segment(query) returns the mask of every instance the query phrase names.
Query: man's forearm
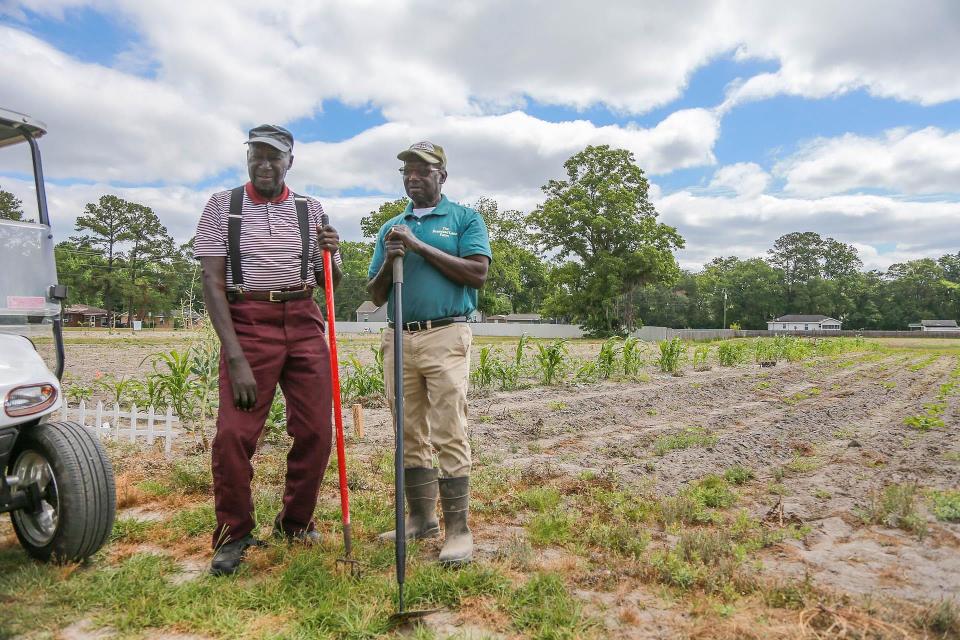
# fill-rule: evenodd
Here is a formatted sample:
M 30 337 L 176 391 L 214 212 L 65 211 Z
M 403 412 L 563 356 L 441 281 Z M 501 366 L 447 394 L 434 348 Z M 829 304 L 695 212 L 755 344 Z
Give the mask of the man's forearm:
M 385 260 L 377 274 L 368 282 L 367 291 L 370 293 L 372 302 L 379 307 L 386 303 L 388 299 L 393 276 L 392 269 L 392 262 Z
M 424 259 L 438 270 L 447 279 L 457 284 L 478 289 L 482 287 L 486 279 L 488 268 L 488 263 L 454 256 L 432 246 L 423 243 L 415 249 Z

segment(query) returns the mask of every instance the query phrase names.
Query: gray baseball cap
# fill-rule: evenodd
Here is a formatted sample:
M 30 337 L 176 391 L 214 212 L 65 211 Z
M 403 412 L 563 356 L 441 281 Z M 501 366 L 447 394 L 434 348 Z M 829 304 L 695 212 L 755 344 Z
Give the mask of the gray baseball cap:
M 269 145 L 281 151 L 286 152 L 291 151 L 294 143 L 292 134 L 287 130 L 282 127 L 274 125 L 265 124 L 252 128 L 249 132 L 249 136 L 245 144 L 261 143 Z

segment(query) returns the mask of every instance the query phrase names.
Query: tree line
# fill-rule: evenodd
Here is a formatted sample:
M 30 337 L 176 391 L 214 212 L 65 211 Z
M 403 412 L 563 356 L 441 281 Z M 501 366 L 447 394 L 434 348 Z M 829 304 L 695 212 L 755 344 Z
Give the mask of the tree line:
M 960 315 L 960 253 L 893 264 L 886 271 L 865 270 L 856 248 L 812 231 L 792 232 L 777 239 L 764 258 L 716 257 L 699 271 L 680 270 L 674 254 L 685 242 L 675 228 L 660 222 L 648 195 L 649 182 L 629 151 L 591 145 L 564 162 L 566 176 L 543 185 L 544 202 L 529 213 L 500 208 L 497 202 L 485 197 L 471 204 L 483 217 L 489 229 L 493 259 L 486 285 L 479 294 L 479 310 L 485 314 L 538 313 L 552 320 L 579 323 L 595 336 L 623 334 L 645 324 L 681 328 L 714 328 L 726 325 L 763 329 L 771 318 L 790 313 L 829 315 L 852 329 L 902 329 L 922 319 L 957 319 Z M 118 312 L 131 309 L 141 318 L 147 311 L 166 312 L 188 306 L 201 311 L 197 262 L 192 259 L 192 242 L 177 246 L 151 208 L 106 194 L 76 219 L 76 235 L 56 246 L 59 279 L 70 288 L 68 303 L 80 302 Z M 341 243 L 344 276 L 336 297 L 336 317 L 342 320 L 355 320 L 355 310 L 366 299 L 367 270 L 378 228 L 405 209 L 406 198 L 386 202 L 360 220 L 364 240 Z M 17 218 L 19 203 L 0 189 L 0 217 Z

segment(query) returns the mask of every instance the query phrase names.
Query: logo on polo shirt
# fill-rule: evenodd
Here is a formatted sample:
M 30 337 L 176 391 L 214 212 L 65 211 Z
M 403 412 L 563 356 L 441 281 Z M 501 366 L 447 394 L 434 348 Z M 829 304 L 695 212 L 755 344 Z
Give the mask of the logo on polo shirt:
M 456 232 L 445 226 L 438 228 L 432 230 L 432 233 L 436 234 L 444 238 L 455 237 L 458 235 Z

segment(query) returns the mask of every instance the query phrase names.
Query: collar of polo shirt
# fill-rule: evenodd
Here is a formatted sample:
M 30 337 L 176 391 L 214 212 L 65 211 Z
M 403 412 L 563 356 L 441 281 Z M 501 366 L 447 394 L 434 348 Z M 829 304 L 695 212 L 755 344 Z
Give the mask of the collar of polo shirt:
M 263 197 L 254 189 L 252 182 L 248 181 L 245 185 L 246 194 L 251 202 L 259 205 L 269 203 L 275 204 L 285 201 L 289 196 L 289 188 L 284 184 L 282 191 L 277 197 L 269 199 Z

